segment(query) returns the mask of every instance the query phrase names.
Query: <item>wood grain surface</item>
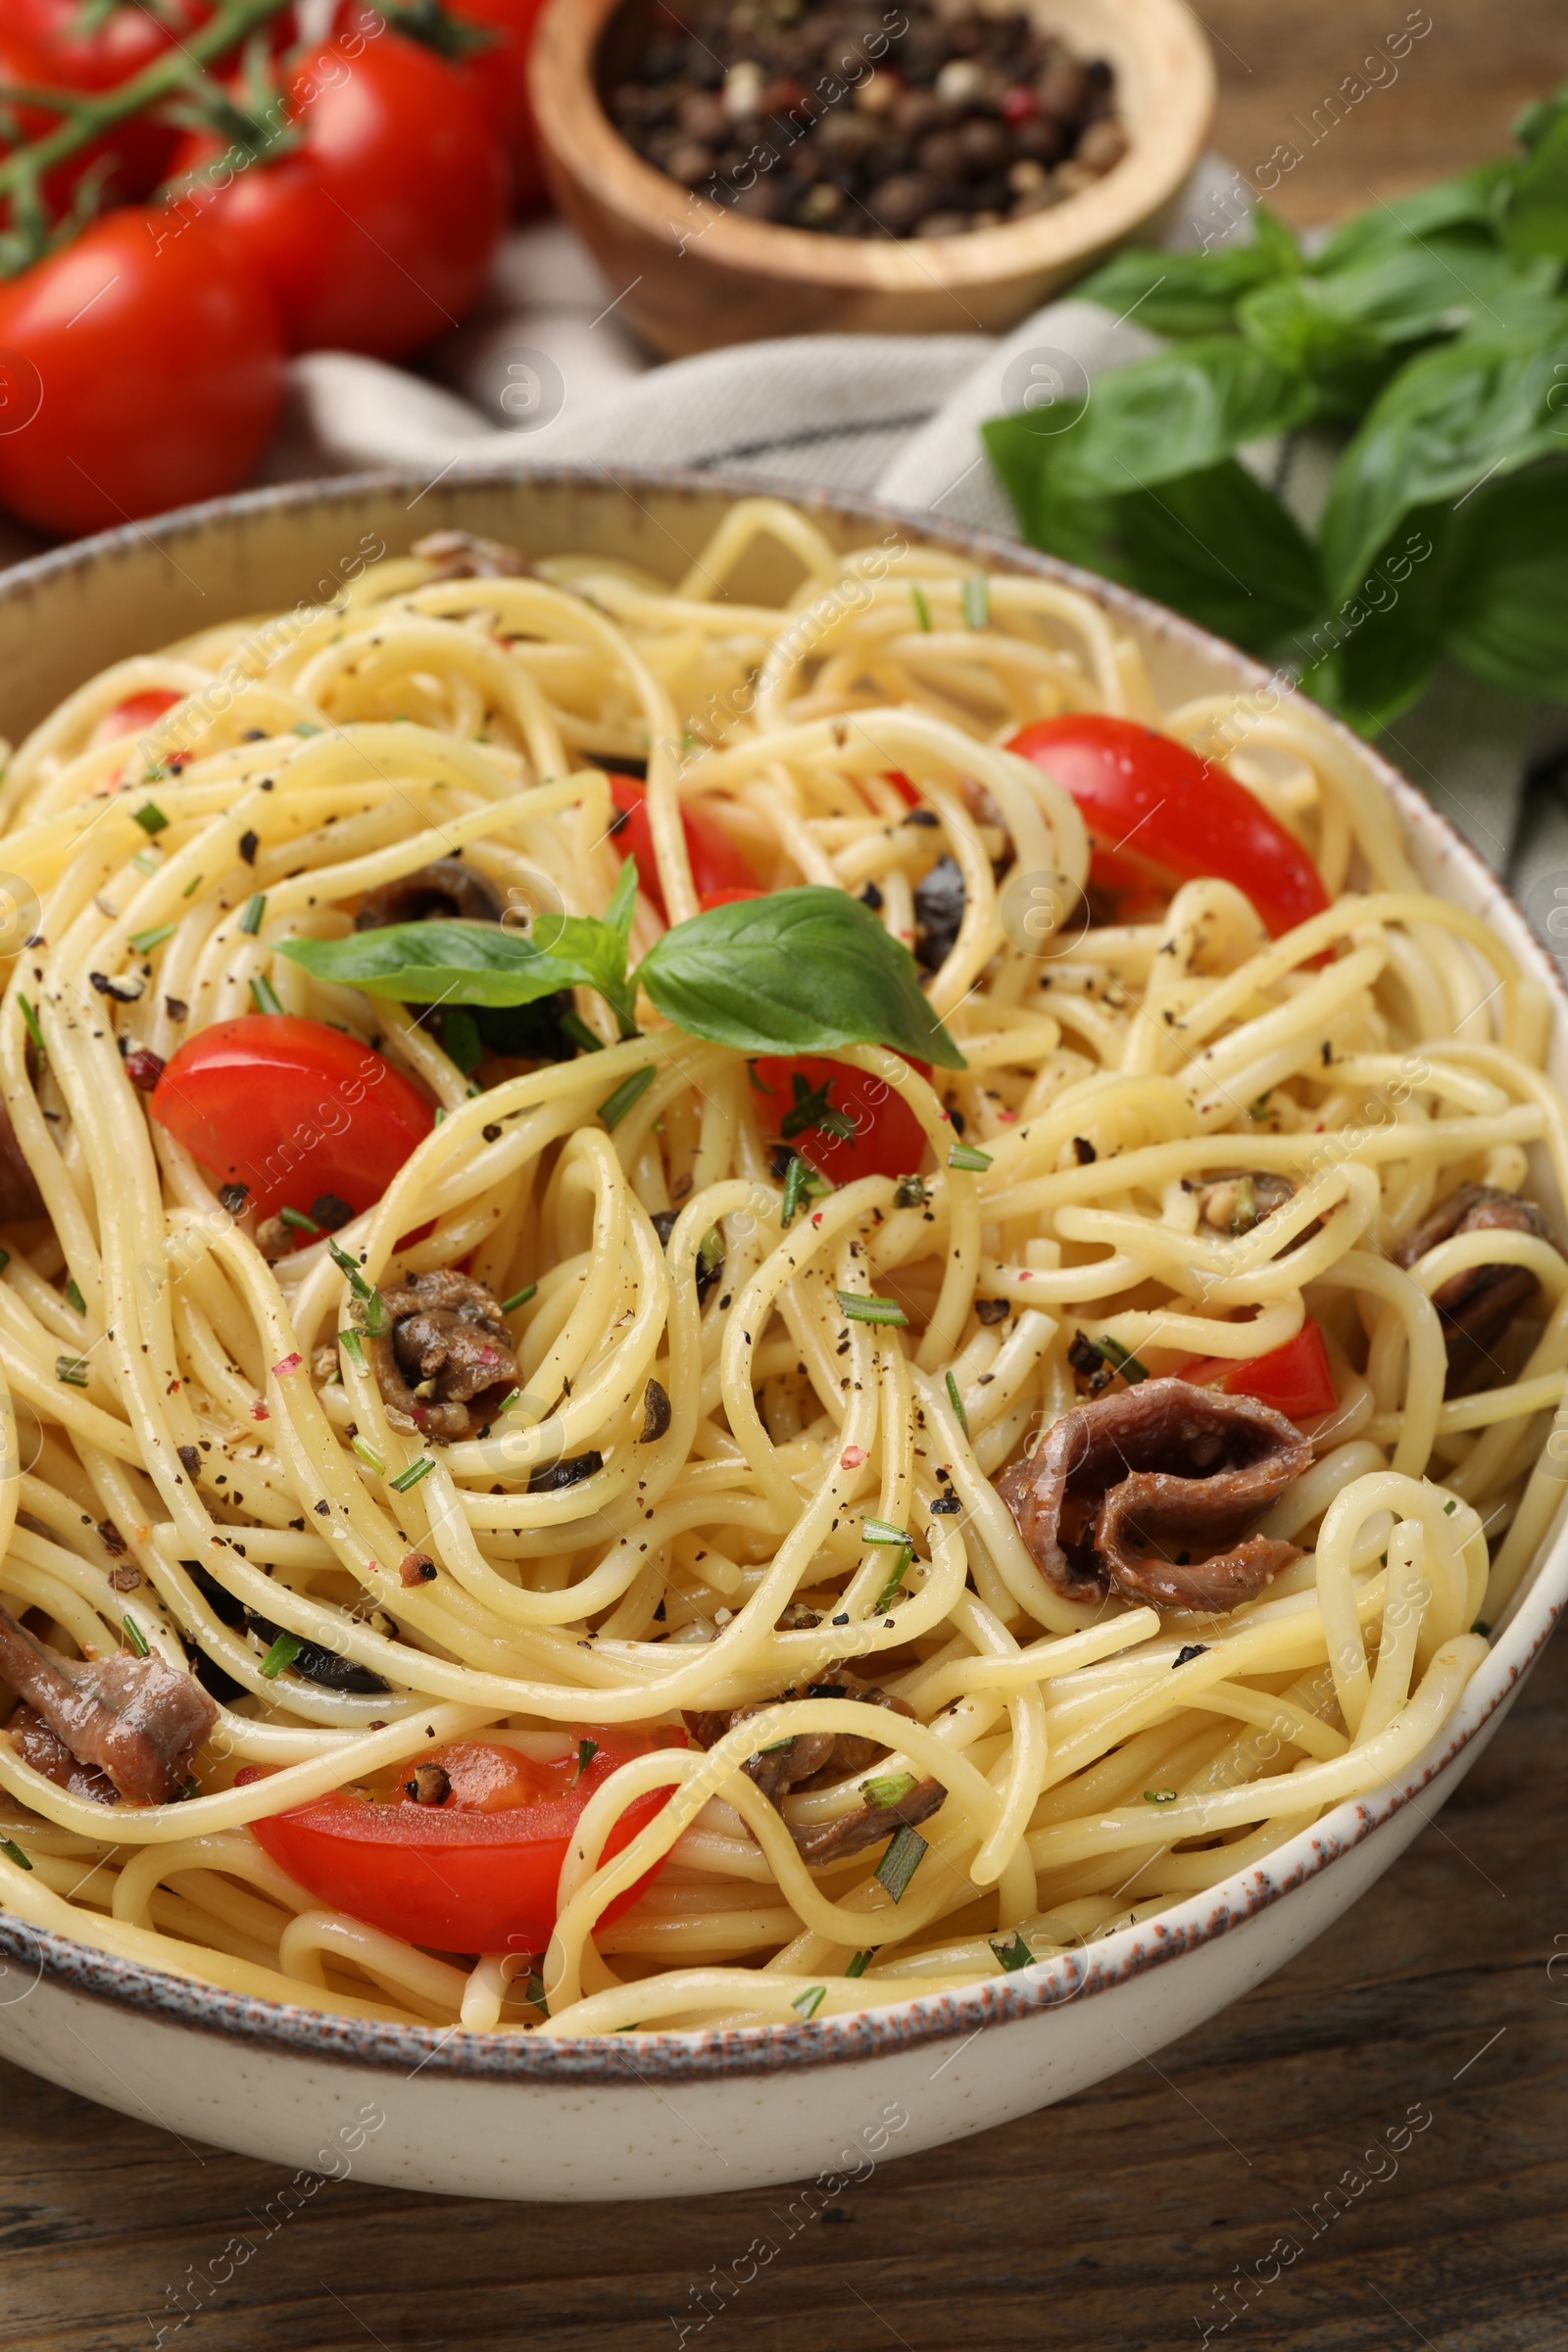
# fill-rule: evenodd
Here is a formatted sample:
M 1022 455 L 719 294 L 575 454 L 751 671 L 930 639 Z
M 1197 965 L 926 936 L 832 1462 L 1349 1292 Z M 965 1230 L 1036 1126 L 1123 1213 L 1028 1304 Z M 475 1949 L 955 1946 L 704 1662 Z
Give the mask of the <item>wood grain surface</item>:
M 1361 1904 L 1286 1971 L 1202 2030 L 1084 2096 L 979 2138 L 880 2168 L 791 2236 L 786 2193 L 545 2210 L 418 2198 L 346 2181 L 326 2185 L 169 2344 L 184 2352 L 676 2352 L 682 2325 L 700 2352 L 1163 2352 L 1202 2340 L 1263 2352 L 1565 2352 L 1568 2316 L 1568 1644 L 1558 1642 L 1457 1797 Z M 1406 15 L 1400 0 L 1202 0 L 1224 81 L 1218 144 L 1251 173 L 1285 141 L 1302 152 L 1271 199 L 1296 221 L 1318 220 L 1459 167 L 1504 143 L 1509 116 L 1533 92 L 1568 75 L 1568 10 L 1557 0 L 1429 0 L 1433 27 L 1381 88 L 1311 145 L 1311 112 Z M 0 2067 L 0 2352 L 142 2352 L 187 2282 L 259 2214 L 284 2178 L 266 2165 L 199 2150 Z M 699 2289 L 765 2232 L 780 2254 L 699 2332 Z M 1246 2306 L 1223 2288 L 1241 2275 L 1252 2281 Z

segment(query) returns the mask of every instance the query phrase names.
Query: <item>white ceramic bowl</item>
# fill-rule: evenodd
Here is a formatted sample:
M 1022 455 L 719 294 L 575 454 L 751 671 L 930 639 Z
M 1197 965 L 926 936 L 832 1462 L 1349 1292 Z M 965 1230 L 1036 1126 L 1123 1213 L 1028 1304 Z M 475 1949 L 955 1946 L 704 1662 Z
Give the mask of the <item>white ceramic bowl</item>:
M 1377 1793 L 1344 1804 L 1254 1868 L 1088 1948 L 960 1992 L 851 2017 L 760 2030 L 551 2042 L 345 2021 L 220 1992 L 116 1960 L 0 1918 L 0 2055 L 89 2097 L 185 2135 L 298 2168 L 342 2172 L 346 2144 L 360 2176 L 396 2186 L 492 2197 L 584 2200 L 742 2189 L 928 2147 L 1010 2119 L 1090 2085 L 1182 2034 L 1253 1986 L 1322 1932 L 1395 1861 L 1487 1745 L 1568 1596 L 1568 1538 L 1558 1524 L 1451 1719 L 1427 1752 Z M 14 737 L 102 664 L 228 617 L 291 606 L 376 539 L 400 553 L 421 532 L 453 524 L 514 541 L 535 555 L 583 549 L 624 556 L 673 578 L 699 551 L 737 486 L 703 477 L 559 475 L 441 483 L 370 477 L 245 495 L 41 557 L 0 580 L 0 729 Z M 1514 905 L 1444 820 L 1388 765 L 1357 745 L 1371 790 L 1388 795 L 1427 888 L 1478 912 L 1554 992 L 1553 1079 L 1568 1086 L 1568 999 Z M 926 538 L 1008 568 L 1070 578 L 1139 636 L 1163 701 L 1261 683 L 1259 666 L 1210 636 L 1137 598 L 1007 544 L 968 534 L 926 530 Z M 898 523 L 918 539 L 920 521 L 865 506 L 819 503 L 813 518 L 846 548 Z

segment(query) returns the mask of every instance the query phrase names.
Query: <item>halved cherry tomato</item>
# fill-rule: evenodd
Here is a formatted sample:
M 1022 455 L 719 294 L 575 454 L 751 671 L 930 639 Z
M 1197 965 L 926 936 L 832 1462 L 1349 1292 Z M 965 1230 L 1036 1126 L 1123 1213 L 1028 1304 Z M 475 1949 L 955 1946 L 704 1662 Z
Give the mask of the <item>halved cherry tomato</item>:
M 340 1031 L 296 1015 L 248 1014 L 216 1024 L 185 1042 L 169 1061 L 150 1100 L 150 1114 L 225 1184 L 244 1183 L 257 1214 L 265 1219 L 286 1205 L 309 1213 L 315 1200 L 331 1194 L 359 1214 L 372 1206 L 433 1125 L 433 1105 L 383 1056 Z
M 1129 720 L 1101 713 L 1076 713 L 1025 726 L 1006 748 L 1038 765 L 1073 797 L 1084 816 L 1094 849 L 1090 880 L 1122 894 L 1138 882 L 1167 898 L 1178 883 L 1210 875 L 1230 882 L 1246 894 L 1270 935 L 1276 938 L 1329 906 L 1328 893 L 1305 851 L 1253 795 L 1217 763 L 1203 760 L 1171 738 Z
M 759 895 L 756 872 L 719 823 L 700 807 L 688 805 L 681 811 L 694 884 L 701 903 L 727 903 L 715 894 Z M 646 804 L 647 783 L 616 771 L 610 776 L 612 798 L 619 819 L 612 831 L 622 850 L 636 858 L 640 887 L 667 921 L 659 879 L 650 819 Z
M 170 709 L 182 699 L 180 693 L 171 690 L 149 689 L 128 697 L 102 715 L 94 728 L 91 744 L 96 747 L 122 737 L 142 733 Z
M 820 1056 L 760 1056 L 751 1066 L 760 1101 L 756 1104 L 765 1132 L 797 1145 L 802 1154 L 836 1187 L 869 1175 L 894 1177 L 918 1172 L 928 1149 L 925 1131 L 900 1094 L 854 1066 Z M 852 1122 L 854 1133 L 847 1136 L 816 1124 L 821 1115 Z M 911 1060 L 911 1066 L 928 1078 L 930 1065 Z
M 906 805 L 911 808 L 921 807 L 921 796 L 909 777 L 902 771 L 887 771 L 885 778 L 894 788 Z
M 617 1766 L 654 1748 L 686 1746 L 686 1734 L 674 1726 L 644 1733 L 591 1727 L 581 1738 L 595 1746 L 585 1765 L 579 1744 L 552 1762 L 539 1762 L 498 1742 L 464 1740 L 434 1749 L 418 1761 L 440 1765 L 451 1791 L 443 1803 L 417 1803 L 408 1792 L 416 1767 L 403 1767 L 398 1786 L 379 1796 L 352 1788 L 252 1823 L 253 1834 L 276 1863 L 313 1894 L 373 1927 L 418 1945 L 455 1953 L 543 1952 L 555 1925 L 560 1876 L 572 1834 L 589 1798 Z M 671 1790 L 661 1788 L 632 1800 L 615 1822 L 605 1844 L 606 1857 L 620 1851 L 667 1801 Z M 662 1861 L 605 1908 L 605 1922 L 622 1914 L 663 1867 Z M 259 1778 L 253 1767 L 238 1779 Z
M 1195 1386 L 1219 1388 L 1226 1395 L 1250 1396 L 1299 1422 L 1335 1409 L 1338 1399 L 1323 1335 L 1318 1322 L 1308 1317 L 1292 1340 L 1261 1356 L 1241 1360 L 1226 1358 L 1196 1359 L 1181 1368 L 1177 1376 Z

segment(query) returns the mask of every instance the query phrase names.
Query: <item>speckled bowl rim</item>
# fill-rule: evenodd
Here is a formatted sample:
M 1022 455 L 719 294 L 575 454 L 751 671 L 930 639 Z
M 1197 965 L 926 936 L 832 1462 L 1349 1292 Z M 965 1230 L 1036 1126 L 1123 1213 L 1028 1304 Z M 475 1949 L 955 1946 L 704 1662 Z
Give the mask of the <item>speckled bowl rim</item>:
M 237 1994 L 96 1951 L 61 1935 L 0 1916 L 0 1951 L 57 1986 L 169 2024 L 225 2036 L 301 2059 L 414 2077 L 421 2073 L 568 2085 L 669 2082 L 762 2076 L 863 2061 L 910 2047 L 956 2039 L 1101 1994 L 1238 1930 L 1348 1854 L 1397 1814 L 1463 1753 L 1528 1674 L 1568 1603 L 1568 1528 L 1558 1527 L 1447 1724 L 1396 1781 L 1341 1804 L 1254 1867 L 1095 1943 L 970 1988 L 801 2024 L 560 2039 L 355 2019 Z M 1263 687 L 1272 673 L 1250 656 L 1138 594 L 1003 537 L 872 499 L 808 492 L 796 483 L 733 469 L 561 467 L 499 468 L 478 463 L 444 475 L 435 496 L 529 486 L 635 499 L 639 489 L 695 496 L 778 495 L 808 513 L 903 528 L 919 542 L 1075 588 L 1139 629 L 1229 665 L 1243 688 Z M 435 487 L 416 473 L 385 469 L 269 487 L 204 503 L 45 553 L 0 575 L 0 607 L 58 577 L 87 571 L 149 541 L 157 548 L 251 517 L 398 492 L 429 495 Z M 1515 952 L 1549 991 L 1560 1020 L 1568 1024 L 1568 988 L 1514 902 L 1444 816 L 1377 752 L 1332 718 L 1345 747 L 1365 763 L 1398 811 L 1404 831 L 1429 830 L 1448 857 L 1484 886 L 1483 920 L 1506 911 Z

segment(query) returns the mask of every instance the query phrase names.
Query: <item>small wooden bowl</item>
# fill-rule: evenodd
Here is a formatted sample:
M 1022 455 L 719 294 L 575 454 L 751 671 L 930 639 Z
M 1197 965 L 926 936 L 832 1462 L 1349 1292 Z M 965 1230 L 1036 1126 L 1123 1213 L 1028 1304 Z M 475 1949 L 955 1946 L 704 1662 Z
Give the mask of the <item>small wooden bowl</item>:
M 601 100 L 607 72 L 634 56 L 640 0 L 553 0 L 535 38 L 531 80 L 547 176 L 557 201 L 621 297 L 619 310 L 653 346 L 671 358 L 727 344 L 804 332 L 1003 332 L 1119 245 L 1159 229 L 1206 140 L 1216 95 L 1207 44 L 1181 0 L 1027 0 L 1034 14 L 1080 58 L 1104 57 L 1115 68 L 1117 111 L 1130 142 L 1126 157 L 1094 186 L 1023 220 L 949 238 L 861 241 L 763 222 L 707 202 L 641 160 L 612 124 Z M 1005 0 L 981 0 L 997 14 Z

